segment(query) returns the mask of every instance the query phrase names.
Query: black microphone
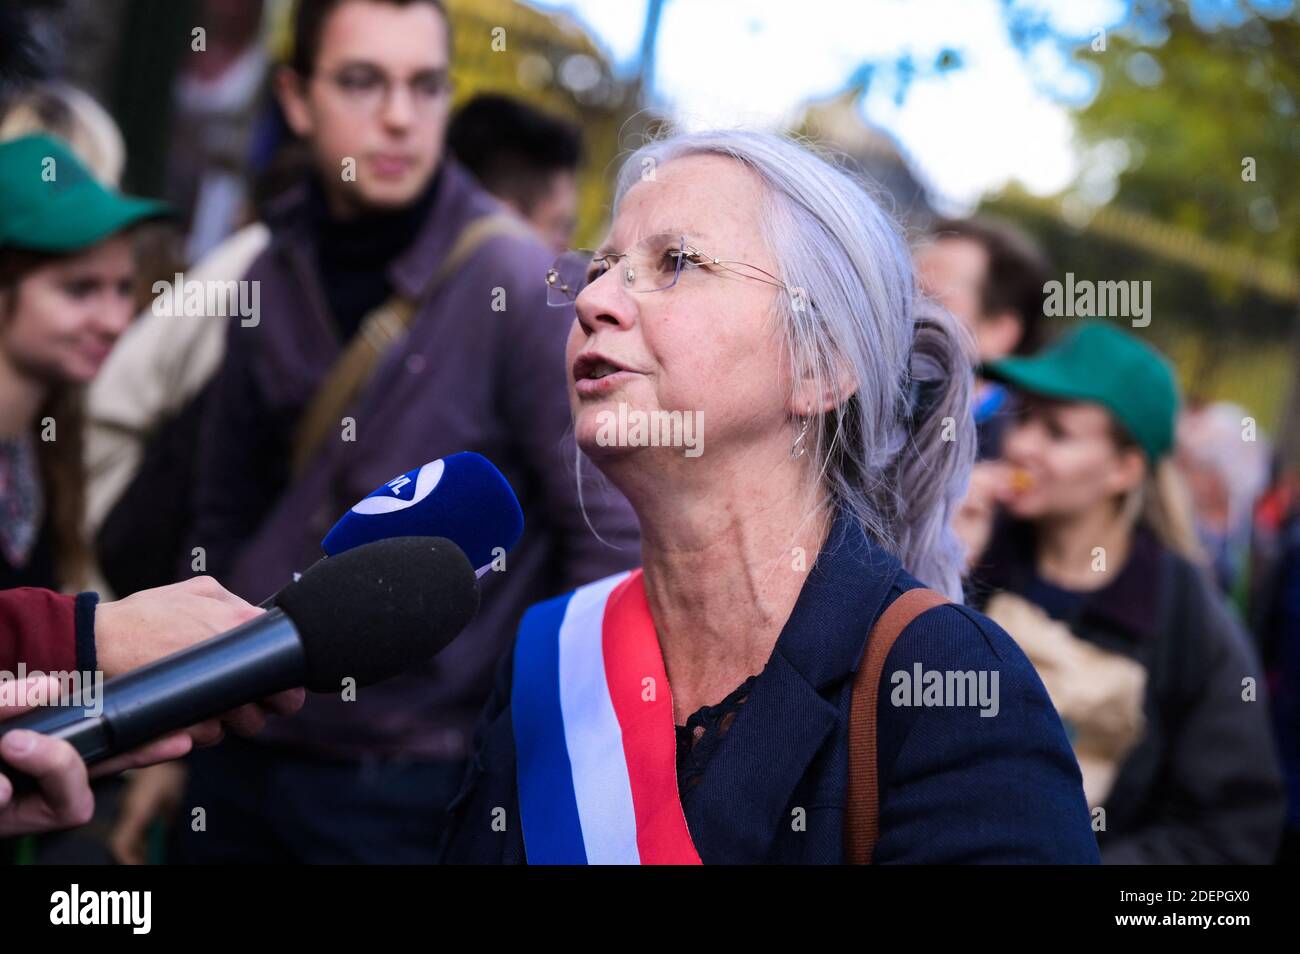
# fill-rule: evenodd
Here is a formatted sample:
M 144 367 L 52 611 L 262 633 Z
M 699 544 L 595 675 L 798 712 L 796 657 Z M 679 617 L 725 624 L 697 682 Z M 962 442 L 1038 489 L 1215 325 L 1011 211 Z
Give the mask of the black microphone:
M 283 690 L 304 686 L 315 692 L 340 692 L 347 677 L 361 687 L 395 676 L 429 659 L 453 640 L 478 611 L 479 595 L 475 571 L 464 553 L 447 539 L 436 537 L 396 537 L 362 545 L 318 563 L 278 594 L 277 607 L 231 630 L 107 681 L 102 688 L 102 713 L 88 716 L 78 699 L 71 705 L 41 708 L 0 725 L 0 736 L 15 729 L 27 729 L 69 741 L 89 766 L 167 734 Z M 33 779 L 0 764 L 18 791 L 32 790 Z

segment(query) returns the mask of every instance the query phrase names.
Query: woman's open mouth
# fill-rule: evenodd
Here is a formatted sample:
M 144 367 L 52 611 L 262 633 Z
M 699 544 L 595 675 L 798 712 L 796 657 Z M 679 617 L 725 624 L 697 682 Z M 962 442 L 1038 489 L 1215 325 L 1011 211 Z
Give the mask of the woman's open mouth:
M 573 366 L 573 374 L 576 392 L 580 395 L 598 395 L 607 393 L 617 388 L 637 374 L 614 361 L 594 353 L 585 353 L 576 359 Z

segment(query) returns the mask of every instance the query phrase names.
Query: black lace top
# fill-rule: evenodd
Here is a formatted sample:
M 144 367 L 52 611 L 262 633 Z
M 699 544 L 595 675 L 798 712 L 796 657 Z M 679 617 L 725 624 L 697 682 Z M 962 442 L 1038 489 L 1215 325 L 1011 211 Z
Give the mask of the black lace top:
M 759 677 L 755 675 L 750 677 L 718 703 L 702 707 L 688 717 L 686 724 L 676 726 L 676 762 L 679 792 L 683 805 L 687 803 L 711 756 L 727 733 L 752 689 L 753 683 Z

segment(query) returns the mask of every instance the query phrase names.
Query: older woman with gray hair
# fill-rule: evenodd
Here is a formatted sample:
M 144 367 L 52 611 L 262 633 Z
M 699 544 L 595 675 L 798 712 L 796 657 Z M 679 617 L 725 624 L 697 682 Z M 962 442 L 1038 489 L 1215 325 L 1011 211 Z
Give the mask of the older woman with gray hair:
M 1255 423 L 1244 408 L 1226 401 L 1186 407 L 1179 416 L 1174 460 L 1189 489 L 1195 516 L 1195 528 L 1217 583 L 1226 594 L 1233 595 L 1239 586 L 1250 582 L 1243 577 L 1248 565 L 1252 538 L 1254 505 L 1269 483 L 1270 441 L 1254 433 Z
M 970 359 L 949 315 L 918 300 L 909 253 L 896 225 L 856 181 L 809 149 L 773 134 L 719 132 L 676 136 L 646 145 L 628 159 L 618 180 L 611 233 L 601 251 L 563 256 L 547 275 L 553 304 L 576 307 L 567 356 L 575 432 L 582 451 L 633 503 L 642 527 L 642 566 L 530 608 L 498 676 L 442 848 L 446 862 L 586 863 L 1095 862 L 1098 857 L 1077 767 L 1058 717 L 1030 664 L 1001 628 L 960 604 L 961 550 L 948 525 L 974 459 Z

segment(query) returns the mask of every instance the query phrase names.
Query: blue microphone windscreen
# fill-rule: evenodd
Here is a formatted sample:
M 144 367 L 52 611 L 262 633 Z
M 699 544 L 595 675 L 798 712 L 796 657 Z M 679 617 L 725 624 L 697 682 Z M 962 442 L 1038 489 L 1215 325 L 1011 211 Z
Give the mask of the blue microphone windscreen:
M 366 543 L 395 537 L 438 536 L 452 541 L 467 555 L 473 567 L 481 571 L 491 563 L 498 552 L 510 551 L 523 531 L 523 515 L 514 492 L 500 471 L 484 457 L 474 452 L 461 452 L 423 465 L 386 483 L 348 510 L 323 539 L 322 548 L 331 557 Z

